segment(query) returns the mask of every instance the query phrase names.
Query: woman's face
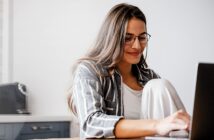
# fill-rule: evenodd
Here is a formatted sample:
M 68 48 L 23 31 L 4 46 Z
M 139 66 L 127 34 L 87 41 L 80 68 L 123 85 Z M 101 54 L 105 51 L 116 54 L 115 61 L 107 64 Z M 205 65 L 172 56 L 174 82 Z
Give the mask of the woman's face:
M 125 40 L 124 48 L 124 52 L 123 57 L 121 61 L 130 64 L 135 64 L 139 63 L 140 60 L 145 47 L 146 47 L 148 39 L 148 35 L 146 32 L 146 27 L 145 23 L 141 20 L 136 18 L 132 18 L 128 23 L 126 35 Z

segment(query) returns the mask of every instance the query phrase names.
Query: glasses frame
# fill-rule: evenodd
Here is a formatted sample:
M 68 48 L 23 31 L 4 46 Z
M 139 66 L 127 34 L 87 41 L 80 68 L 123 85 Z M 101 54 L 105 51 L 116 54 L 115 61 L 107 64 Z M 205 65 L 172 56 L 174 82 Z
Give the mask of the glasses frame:
M 136 39 L 137 38 L 140 44 L 143 45 L 147 44 L 149 40 L 151 37 L 151 35 L 149 33 L 145 32 L 137 36 L 133 34 L 129 33 L 126 34 L 126 36 L 129 35 L 131 35 L 132 36 L 130 41 L 127 41 L 125 36 L 125 38 L 124 44 L 127 45 L 133 45 Z M 140 37 L 143 35 L 146 35 L 146 39 L 147 38 L 145 42 L 141 42 L 139 38 Z

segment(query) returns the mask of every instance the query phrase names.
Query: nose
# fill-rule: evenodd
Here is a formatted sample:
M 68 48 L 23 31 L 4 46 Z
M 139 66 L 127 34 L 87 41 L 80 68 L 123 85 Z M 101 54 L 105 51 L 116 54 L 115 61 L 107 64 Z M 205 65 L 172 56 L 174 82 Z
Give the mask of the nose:
M 132 48 L 139 49 L 137 50 L 141 49 L 141 45 L 139 40 L 138 37 L 136 37 L 132 46 Z

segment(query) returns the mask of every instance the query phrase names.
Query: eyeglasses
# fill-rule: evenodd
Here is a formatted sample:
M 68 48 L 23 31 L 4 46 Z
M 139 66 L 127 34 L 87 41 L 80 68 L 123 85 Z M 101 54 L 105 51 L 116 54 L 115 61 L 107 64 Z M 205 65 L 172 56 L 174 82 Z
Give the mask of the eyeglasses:
M 151 36 L 150 34 L 146 33 L 141 34 L 138 36 L 136 36 L 130 33 L 127 33 L 125 36 L 125 44 L 128 45 L 133 45 L 133 43 L 134 43 L 136 38 L 138 38 L 138 42 L 139 41 L 141 45 L 145 45 L 149 40 Z

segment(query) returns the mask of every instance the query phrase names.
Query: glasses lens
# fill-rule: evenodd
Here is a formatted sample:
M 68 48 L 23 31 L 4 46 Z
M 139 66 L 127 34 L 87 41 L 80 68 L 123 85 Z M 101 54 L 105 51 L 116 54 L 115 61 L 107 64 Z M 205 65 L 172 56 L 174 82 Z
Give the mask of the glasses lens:
M 134 39 L 133 35 L 127 34 L 125 37 L 125 43 L 128 44 L 132 44 L 132 42 Z
M 149 41 L 150 35 L 146 33 L 147 34 L 144 34 L 138 37 L 139 41 L 142 43 L 147 43 Z
M 141 44 L 146 44 L 148 41 L 150 37 L 150 35 L 146 33 L 142 34 L 140 36 L 136 36 L 132 34 L 126 34 L 125 39 L 125 43 L 128 45 L 132 45 L 137 37 L 139 41 Z

